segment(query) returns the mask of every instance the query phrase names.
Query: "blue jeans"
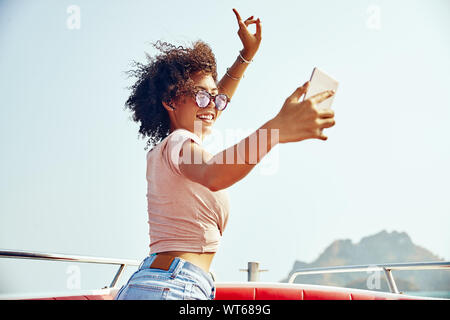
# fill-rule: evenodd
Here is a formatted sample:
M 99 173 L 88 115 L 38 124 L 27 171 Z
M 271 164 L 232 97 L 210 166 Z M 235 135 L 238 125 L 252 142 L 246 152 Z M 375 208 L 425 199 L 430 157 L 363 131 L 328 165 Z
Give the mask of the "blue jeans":
M 168 271 L 149 267 L 157 255 L 150 255 L 144 259 L 139 268 L 130 278 L 126 284 L 121 288 L 115 298 L 115 300 L 212 300 L 215 296 L 215 288 L 212 276 L 199 267 L 181 258 L 176 257 L 171 264 Z

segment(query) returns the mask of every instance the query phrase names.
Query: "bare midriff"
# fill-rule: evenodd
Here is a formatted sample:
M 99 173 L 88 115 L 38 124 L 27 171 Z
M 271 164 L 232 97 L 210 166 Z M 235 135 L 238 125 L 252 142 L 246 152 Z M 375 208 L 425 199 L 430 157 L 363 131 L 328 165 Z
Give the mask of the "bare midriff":
M 160 255 L 167 255 L 175 257 L 178 257 L 187 261 L 201 268 L 206 272 L 209 273 L 209 269 L 212 261 L 215 254 L 215 252 L 205 253 L 184 252 L 180 251 L 172 251 L 168 252 L 162 252 L 157 254 Z

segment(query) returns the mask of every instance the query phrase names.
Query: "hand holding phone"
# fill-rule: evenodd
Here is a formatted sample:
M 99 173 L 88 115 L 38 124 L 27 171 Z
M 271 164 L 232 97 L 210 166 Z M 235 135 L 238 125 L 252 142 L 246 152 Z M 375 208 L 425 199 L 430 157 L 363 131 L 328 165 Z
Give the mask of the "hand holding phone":
M 308 81 L 294 91 L 285 101 L 281 109 L 276 116 L 264 125 L 274 129 L 278 129 L 278 138 L 279 143 L 296 142 L 307 139 L 316 139 L 327 140 L 328 137 L 323 134 L 322 130 L 331 127 L 335 125 L 334 115 L 334 111 L 329 108 L 318 108 L 317 106 L 333 97 L 336 89 L 324 90 L 319 90 L 319 94 L 311 95 L 315 91 L 310 91 L 310 82 Z M 306 100 L 300 101 L 308 90 L 311 97 Z
M 316 67 L 315 67 L 311 75 L 309 87 L 304 97 L 304 101 L 305 100 L 319 93 L 329 90 L 334 90 L 336 93 L 339 83 L 339 82 L 329 75 L 323 71 Z M 317 109 L 330 109 L 333 102 L 334 96 L 333 96 L 317 104 Z

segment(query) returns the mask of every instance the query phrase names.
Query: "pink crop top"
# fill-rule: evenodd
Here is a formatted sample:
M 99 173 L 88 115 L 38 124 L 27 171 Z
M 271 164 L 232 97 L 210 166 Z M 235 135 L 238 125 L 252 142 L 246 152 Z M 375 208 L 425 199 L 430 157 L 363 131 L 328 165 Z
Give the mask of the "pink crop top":
M 183 144 L 188 138 L 201 145 L 202 141 L 196 134 L 184 129 L 177 129 L 147 153 L 147 169 L 146 173 L 147 185 L 148 217 L 150 241 L 150 254 L 154 253 L 170 251 L 201 252 L 216 252 L 218 248 L 220 239 L 228 221 L 229 209 L 228 193 L 224 190 L 213 192 L 201 184 L 191 181 L 182 174 L 179 169 L 180 151 Z

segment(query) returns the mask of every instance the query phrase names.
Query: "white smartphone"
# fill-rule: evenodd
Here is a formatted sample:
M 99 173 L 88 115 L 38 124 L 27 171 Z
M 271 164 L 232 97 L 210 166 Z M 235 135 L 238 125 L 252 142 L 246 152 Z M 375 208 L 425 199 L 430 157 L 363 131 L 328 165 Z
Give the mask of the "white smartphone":
M 304 96 L 304 100 L 321 92 L 329 90 L 333 90 L 337 91 L 338 86 L 339 82 L 329 75 L 323 71 L 316 67 L 313 70 L 310 80 L 310 84 L 308 90 Z M 318 108 L 323 109 L 330 109 L 335 95 L 323 101 L 317 105 Z

